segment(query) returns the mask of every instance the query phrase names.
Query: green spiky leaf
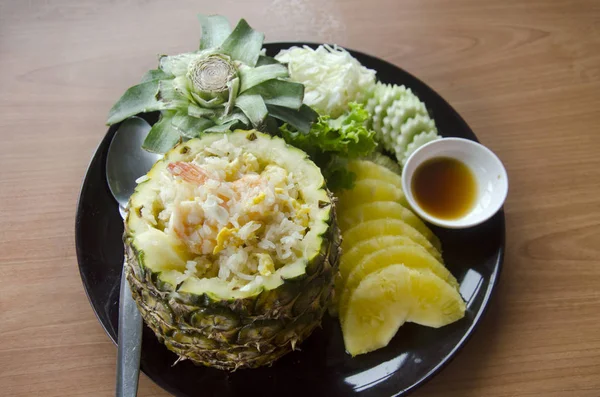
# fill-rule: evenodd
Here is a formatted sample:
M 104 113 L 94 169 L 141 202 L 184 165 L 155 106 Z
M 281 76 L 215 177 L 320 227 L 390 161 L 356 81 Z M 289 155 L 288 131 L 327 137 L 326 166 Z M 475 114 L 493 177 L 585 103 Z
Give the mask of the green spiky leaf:
M 209 16 L 198 14 L 198 19 L 201 25 L 202 30 L 202 34 L 199 48 L 202 50 L 220 46 L 231 33 L 231 29 L 227 18 L 220 15 L 209 15 Z
M 159 91 L 159 84 L 160 80 L 151 80 L 129 88 L 117 102 L 113 106 L 109 112 L 109 116 L 107 122 L 108 125 L 112 125 L 136 114 L 161 110 L 168 109 L 169 105 L 157 99 L 157 95 Z
M 196 103 L 202 107 L 211 109 L 212 108 L 216 108 L 220 106 L 225 102 L 224 98 L 220 97 L 215 97 L 209 100 L 206 100 L 194 92 L 191 93 L 191 94 Z
M 179 76 L 183 75 L 187 72 L 189 64 L 195 59 L 199 57 L 199 53 L 184 53 L 180 54 L 169 56 L 164 55 L 159 58 L 159 68 L 167 74 L 175 76 Z
M 172 80 L 172 89 L 181 96 L 185 97 L 189 101 L 193 103 L 194 99 L 191 93 L 191 89 L 189 81 L 185 75 L 181 76 L 177 76 Z
M 241 95 L 236 102 L 236 106 L 243 111 L 243 112 L 248 118 L 254 127 L 261 125 L 264 121 L 268 113 L 265 103 L 260 95 Z
M 299 109 L 302 103 L 304 92 L 304 86 L 301 84 L 293 82 L 274 79 L 272 80 L 268 80 L 245 91 L 242 95 L 260 95 L 266 104 L 280 106 L 295 109 Z
M 294 127 L 299 131 L 305 133 L 309 132 L 312 124 L 317 118 L 319 114 L 307 105 L 303 105 L 297 110 L 284 107 L 273 105 L 266 105 L 270 115 Z
M 240 121 L 236 119 L 227 122 L 219 125 L 215 125 L 205 130 L 205 132 L 210 133 L 224 133 L 229 131 L 235 128 L 235 126 L 240 125 Z
M 266 81 L 276 78 L 285 78 L 289 76 L 288 68 L 284 65 L 279 63 L 267 65 L 259 66 L 255 68 L 244 68 L 239 71 L 241 81 L 240 94 L 253 87 Z
M 175 79 L 171 79 L 169 80 L 159 80 L 158 85 L 159 89 L 156 97 L 158 101 L 164 104 L 164 109 L 182 109 L 187 108 L 189 101 L 190 100 L 179 92 L 174 84 Z
M 276 64 L 283 64 L 278 61 L 275 58 L 264 55 L 259 55 L 258 62 L 257 60 L 256 67 L 267 65 Z
M 240 109 L 237 108 L 234 110 L 229 114 L 219 118 L 216 124 L 220 125 L 223 124 L 227 123 L 233 120 L 235 120 L 239 121 L 240 125 L 247 126 L 248 128 L 251 124 L 249 119 L 248 118 Z
M 212 118 L 217 117 L 219 112 L 215 109 L 209 109 L 200 107 L 194 103 L 190 103 L 188 107 L 188 115 L 192 117 L 201 118 Z
M 221 45 L 221 49 L 235 60 L 245 63 L 246 65 L 254 67 L 256 64 L 260 54 L 264 39 L 264 34 L 253 30 L 244 19 L 241 19 L 233 31 Z
M 228 85 L 228 101 L 225 107 L 225 111 L 224 112 L 225 114 L 229 114 L 232 110 L 239 92 L 240 83 L 240 79 L 237 77 L 232 80 L 228 82 L 227 87 Z
M 278 120 L 270 115 L 268 115 L 263 124 L 263 125 L 258 128 L 261 131 L 267 133 L 271 135 L 279 135 L 279 124 Z
M 179 133 L 172 124 L 172 118 L 176 112 L 174 111 L 165 111 L 162 115 L 159 121 L 153 125 L 142 146 L 145 150 L 156 153 L 164 153 L 170 149 L 181 140 Z
M 215 122 L 209 119 L 201 118 L 191 117 L 184 112 L 177 112 L 171 119 L 172 126 L 177 130 L 180 135 L 184 137 L 189 139 L 197 137 L 207 129 L 215 125 Z
M 152 69 L 154 70 L 149 70 L 142 78 L 141 83 L 149 82 L 150 81 L 167 79 L 173 77 L 171 76 L 160 69 Z

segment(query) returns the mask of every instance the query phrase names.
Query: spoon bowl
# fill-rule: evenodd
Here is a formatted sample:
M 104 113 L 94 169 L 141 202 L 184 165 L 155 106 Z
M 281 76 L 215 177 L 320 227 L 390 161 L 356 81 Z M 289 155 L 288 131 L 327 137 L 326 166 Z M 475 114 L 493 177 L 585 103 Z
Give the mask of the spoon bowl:
M 142 149 L 142 145 L 151 127 L 146 121 L 138 117 L 131 117 L 122 123 L 113 138 L 108 151 L 106 165 L 106 176 L 111 193 L 122 209 L 124 209 L 137 184 L 136 179 L 148 172 L 154 163 L 162 157 L 162 155 L 148 152 Z

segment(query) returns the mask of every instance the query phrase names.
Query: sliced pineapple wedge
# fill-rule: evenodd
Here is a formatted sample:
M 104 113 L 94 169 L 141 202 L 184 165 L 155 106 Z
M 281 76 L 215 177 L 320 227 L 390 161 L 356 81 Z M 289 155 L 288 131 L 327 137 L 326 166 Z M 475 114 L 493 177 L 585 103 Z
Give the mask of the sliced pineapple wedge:
M 457 290 L 427 269 L 415 270 L 400 264 L 395 264 L 384 268 L 368 275 L 351 294 L 347 310 L 342 319 L 342 329 L 346 350 L 353 356 L 369 352 L 387 345 L 405 321 L 438 328 L 458 320 L 464 316 L 465 304 Z
M 408 206 L 405 196 L 402 190 L 393 184 L 388 182 L 375 179 L 362 179 L 356 181 L 352 190 L 345 190 L 339 195 L 339 199 L 337 207 L 339 212 L 342 213 L 355 206 L 365 203 L 369 203 L 379 201 L 394 201 L 406 206 Z
M 432 243 L 418 231 L 403 220 L 395 219 L 376 219 L 361 223 L 342 233 L 343 238 L 342 243 L 342 250 L 345 251 L 349 250 L 360 242 L 378 236 L 405 236 L 426 249 L 433 257 L 442 262 L 442 256 L 440 251 L 434 247 Z M 345 212 L 340 211 L 341 215 Z
M 343 316 L 347 308 L 349 299 L 352 293 L 358 286 L 368 275 L 391 265 L 400 263 L 411 269 L 418 270 L 426 270 L 430 271 L 456 289 L 460 286 L 454 276 L 437 260 L 432 256 L 423 248 L 417 245 L 401 245 L 399 246 L 390 246 L 371 253 L 358 262 L 354 268 L 344 270 L 350 273 L 340 272 L 342 288 L 339 301 L 339 313 Z
M 365 203 L 353 207 L 339 215 L 339 225 L 341 230 L 344 231 L 362 222 L 378 219 L 398 219 L 402 220 L 414 228 L 418 231 L 433 244 L 436 249 L 440 250 L 441 244 L 439 240 L 423 221 L 410 210 L 396 202 L 390 201 L 377 201 L 379 202 Z
M 343 294 L 348 276 L 355 267 L 361 262 L 363 258 L 371 254 L 376 251 L 396 246 L 411 246 L 422 247 L 406 236 L 388 235 L 390 236 L 376 236 L 360 242 L 341 255 L 339 261 L 339 271 L 336 276 L 335 281 L 335 292 L 330 315 L 338 315 L 338 311 L 340 299 Z
M 394 235 L 384 235 L 382 236 L 375 236 L 359 242 L 351 248 L 346 251 L 344 251 L 340 258 L 339 265 L 339 273 L 344 275 L 343 281 L 345 281 L 350 273 L 363 259 L 365 257 L 377 251 L 397 246 L 416 246 L 420 247 L 421 246 L 406 236 Z
M 397 173 L 391 170 L 386 167 L 369 160 L 353 160 L 348 163 L 348 170 L 352 172 L 356 175 L 356 180 L 359 181 L 365 179 L 376 179 L 390 183 L 402 190 L 401 176 Z

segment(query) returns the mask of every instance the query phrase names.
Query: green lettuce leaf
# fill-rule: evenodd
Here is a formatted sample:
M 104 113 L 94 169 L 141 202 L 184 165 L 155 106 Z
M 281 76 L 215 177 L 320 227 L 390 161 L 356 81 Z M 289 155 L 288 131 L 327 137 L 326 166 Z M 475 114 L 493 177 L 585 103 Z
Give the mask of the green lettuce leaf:
M 316 122 L 312 124 L 309 133 L 304 133 L 284 123 L 280 128 L 280 133 L 286 142 L 305 151 L 310 155 L 314 155 L 319 152 L 329 152 L 343 157 L 354 158 L 369 155 L 377 146 L 374 136 L 375 132 L 367 129 L 365 125 L 368 118 L 368 113 L 361 104 L 351 103 L 349 112 L 333 120 L 328 116 L 319 116 Z
M 327 181 L 330 189 L 352 188 L 355 176 L 345 168 L 344 159 L 362 157 L 371 154 L 377 146 L 375 139 L 375 132 L 365 128 L 369 115 L 360 103 L 349 103 L 350 110 L 338 118 L 333 119 L 322 115 L 313 123 L 308 132 L 301 131 L 286 123 L 279 127 L 279 132 L 286 142 L 307 152 L 311 158 L 322 170 Z

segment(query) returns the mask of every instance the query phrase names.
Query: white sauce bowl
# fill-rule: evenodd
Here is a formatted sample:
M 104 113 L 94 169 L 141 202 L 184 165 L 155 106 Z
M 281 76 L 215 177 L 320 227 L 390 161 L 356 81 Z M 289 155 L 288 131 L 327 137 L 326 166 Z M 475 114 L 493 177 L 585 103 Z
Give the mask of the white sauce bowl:
M 408 202 L 414 211 L 422 218 L 431 223 L 445 228 L 458 229 L 471 227 L 483 223 L 500 210 L 507 196 L 508 190 L 508 179 L 506 171 L 501 161 L 491 150 L 476 142 L 460 138 L 443 138 L 424 145 L 414 152 L 408 159 L 403 169 L 402 176 L 402 186 Z M 417 168 L 425 161 L 441 157 L 453 158 L 462 162 L 473 172 L 477 185 L 477 196 L 473 208 L 465 215 L 455 219 L 442 219 L 431 215 L 421 208 L 413 196 L 412 187 L 412 179 Z

